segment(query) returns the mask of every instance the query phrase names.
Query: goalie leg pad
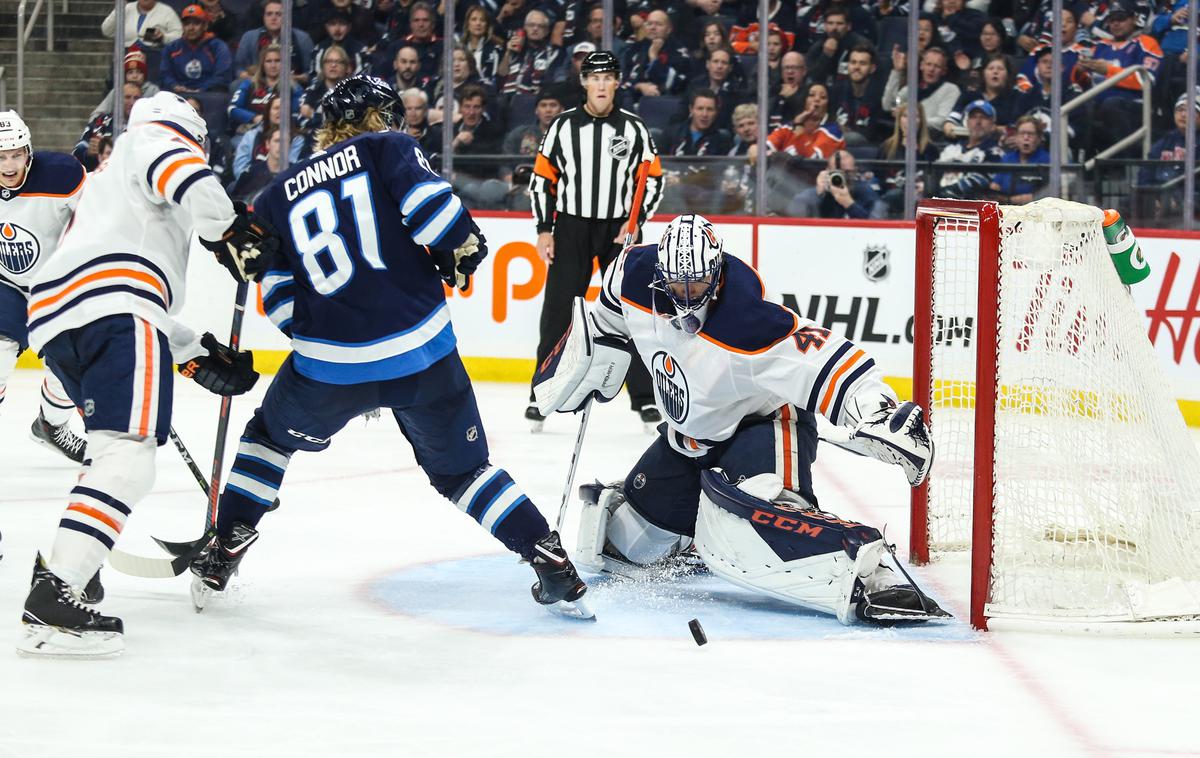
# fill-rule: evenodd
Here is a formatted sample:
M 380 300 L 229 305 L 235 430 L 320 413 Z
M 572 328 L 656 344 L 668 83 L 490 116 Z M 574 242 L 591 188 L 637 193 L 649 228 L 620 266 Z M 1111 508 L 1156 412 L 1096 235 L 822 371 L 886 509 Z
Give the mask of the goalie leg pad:
M 696 548 L 710 570 L 734 584 L 804 607 L 835 615 L 844 625 L 854 621 L 855 589 L 862 577 L 874 575 L 885 547 L 878 530 L 819 511 L 783 487 L 781 480 L 769 473 L 753 478 L 734 487 L 720 470 L 707 470 L 701 476 L 702 491 L 696 527 Z
M 544 416 L 556 411 L 573 412 L 580 410 L 591 397 L 602 402 L 607 402 L 619 393 L 632 358 L 625 348 L 625 340 L 601 334 L 593 318 L 587 311 L 584 299 L 578 296 L 573 303 L 571 325 L 536 371 L 533 382 L 533 389 L 539 412 Z

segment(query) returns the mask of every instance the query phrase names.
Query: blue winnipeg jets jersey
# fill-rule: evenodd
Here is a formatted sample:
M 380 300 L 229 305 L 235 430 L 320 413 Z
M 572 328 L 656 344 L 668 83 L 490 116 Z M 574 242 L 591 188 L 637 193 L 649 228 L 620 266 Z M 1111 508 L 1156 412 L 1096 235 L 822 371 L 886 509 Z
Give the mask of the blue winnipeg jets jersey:
M 70 220 L 81 195 L 85 178 L 84 168 L 74 157 L 65 154 L 37 152 L 34 156 L 23 185 L 16 189 L 0 188 L 0 285 L 7 285 L 19 290 L 27 296 L 34 275 L 56 247 L 63 230 Z
M 368 133 L 343 141 L 278 175 L 258 199 L 255 210 L 265 216 L 283 236 L 282 255 L 263 279 L 264 308 L 277 326 L 292 338 L 294 366 L 299 373 L 329 384 L 354 384 L 415 374 L 450 353 L 456 345 L 442 283 L 426 248 L 453 250 L 465 241 L 472 228 L 471 217 L 448 183 L 433 172 L 415 140 L 399 132 Z

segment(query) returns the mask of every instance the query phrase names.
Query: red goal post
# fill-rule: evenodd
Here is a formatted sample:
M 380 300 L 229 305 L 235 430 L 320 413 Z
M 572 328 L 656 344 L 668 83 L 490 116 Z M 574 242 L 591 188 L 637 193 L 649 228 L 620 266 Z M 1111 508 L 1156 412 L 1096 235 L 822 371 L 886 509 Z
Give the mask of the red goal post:
M 1146 333 L 1144 320 L 1116 275 L 1103 240 L 1100 209 L 1050 198 L 1020 208 L 988 202 L 932 199 L 917 206 L 914 315 L 914 400 L 926 410 L 937 451 L 929 479 L 912 493 L 910 557 L 916 564 L 953 551 L 970 551 L 972 626 L 986 630 L 990 619 L 1036 623 L 1043 628 L 1122 630 L 1156 634 L 1167 628 L 1194 631 L 1200 611 L 1200 455 L 1183 422 Z

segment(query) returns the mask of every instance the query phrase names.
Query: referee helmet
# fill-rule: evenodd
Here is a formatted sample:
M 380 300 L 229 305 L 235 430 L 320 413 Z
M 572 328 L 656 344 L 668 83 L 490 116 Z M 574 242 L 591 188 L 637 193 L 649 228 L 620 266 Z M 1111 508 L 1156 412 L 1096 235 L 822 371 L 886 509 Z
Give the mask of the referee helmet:
M 591 73 L 611 72 L 620 77 L 620 64 L 615 55 L 609 51 L 597 51 L 588 54 L 580 66 L 580 74 L 581 80 L 586 78 Z

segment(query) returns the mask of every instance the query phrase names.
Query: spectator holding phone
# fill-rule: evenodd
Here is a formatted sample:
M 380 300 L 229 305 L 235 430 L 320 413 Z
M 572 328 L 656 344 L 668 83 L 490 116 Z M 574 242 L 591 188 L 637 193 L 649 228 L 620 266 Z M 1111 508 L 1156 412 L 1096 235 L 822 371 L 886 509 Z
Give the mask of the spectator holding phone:
M 127 47 L 136 41 L 146 48 L 159 50 L 182 36 L 182 24 L 176 12 L 168 5 L 152 0 L 138 0 L 127 3 L 124 11 L 125 31 L 124 37 Z M 114 38 L 116 29 L 116 11 L 115 9 L 102 21 L 101 32 L 105 37 Z

